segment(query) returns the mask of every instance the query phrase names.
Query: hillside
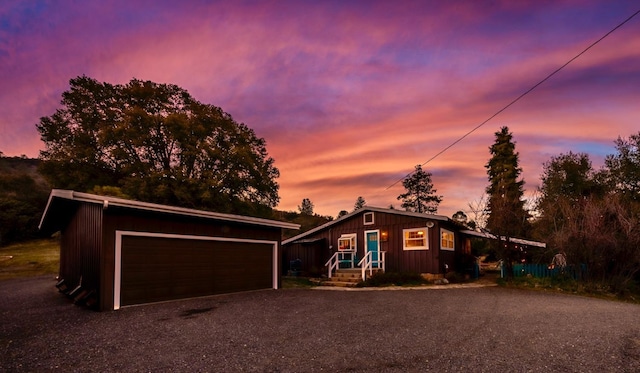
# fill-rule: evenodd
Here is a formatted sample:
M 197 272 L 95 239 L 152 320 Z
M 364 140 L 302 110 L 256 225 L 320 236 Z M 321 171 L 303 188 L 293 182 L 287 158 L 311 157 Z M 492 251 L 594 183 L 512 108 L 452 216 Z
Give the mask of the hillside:
M 289 223 L 300 224 L 300 230 L 285 230 L 283 233 L 283 239 L 287 239 L 324 224 L 332 220 L 332 217 L 317 215 L 318 214 L 311 215 L 305 214 L 301 214 L 297 212 L 291 212 L 274 210 L 272 219 L 289 222 Z
M 0 246 L 15 242 L 26 240 L 38 237 L 37 225 L 48 198 L 49 186 L 38 171 L 39 160 L 22 157 L 0 157 Z
M 43 176 L 37 171 L 41 160 L 22 157 L 0 157 L 0 246 L 15 242 L 38 237 L 37 225 L 46 204 L 50 188 Z M 284 238 L 289 238 L 330 221 L 331 217 L 316 215 L 309 215 L 292 212 L 273 210 L 269 217 L 276 220 L 284 221 L 301 225 L 300 230 L 288 230 L 284 232 Z
M 47 184 L 45 180 L 38 171 L 38 167 L 41 162 L 39 159 L 28 158 L 24 157 L 0 157 L 0 175 L 26 175 L 34 179 L 38 184 L 45 185 Z

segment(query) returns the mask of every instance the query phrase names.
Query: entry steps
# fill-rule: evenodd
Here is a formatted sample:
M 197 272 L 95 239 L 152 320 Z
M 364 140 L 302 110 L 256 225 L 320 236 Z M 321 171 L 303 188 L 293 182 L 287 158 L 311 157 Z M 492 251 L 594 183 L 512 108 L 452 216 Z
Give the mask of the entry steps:
M 343 269 L 338 269 L 331 275 L 333 276 L 320 284 L 323 286 L 352 287 L 355 287 L 358 283 L 362 281 L 362 272 L 360 268 L 350 268 L 346 269 L 342 268 Z M 382 269 L 374 268 L 371 273 L 374 274 L 378 272 L 382 272 Z M 368 279 L 370 277 L 368 269 L 365 274 Z

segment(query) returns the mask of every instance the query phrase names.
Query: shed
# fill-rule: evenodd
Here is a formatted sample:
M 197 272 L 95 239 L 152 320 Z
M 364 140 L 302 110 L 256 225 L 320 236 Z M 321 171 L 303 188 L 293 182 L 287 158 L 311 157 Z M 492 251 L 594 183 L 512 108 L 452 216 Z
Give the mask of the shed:
M 280 249 L 282 229 L 299 229 L 299 225 L 272 220 L 169 206 L 64 190 L 53 189 L 38 228 L 45 234 L 61 231 L 59 279 L 67 289 L 82 289 L 84 295 L 93 299 L 94 306 L 101 310 L 116 310 L 124 306 L 259 289 L 277 289 L 281 286 Z

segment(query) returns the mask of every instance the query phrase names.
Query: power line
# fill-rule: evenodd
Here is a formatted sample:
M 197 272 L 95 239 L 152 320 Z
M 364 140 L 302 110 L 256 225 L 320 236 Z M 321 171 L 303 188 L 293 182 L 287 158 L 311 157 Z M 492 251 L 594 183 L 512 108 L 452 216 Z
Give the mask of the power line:
M 564 68 L 589 50 L 629 21 L 637 15 L 640 14 L 640 10 L 639 10 L 601 37 L 575 56 L 530 88 L 492 115 L 487 119 L 444 148 L 426 161 L 420 165 L 423 166 L 436 158 L 460 142 L 492 119 L 497 116 L 524 97 Z M 397 180 L 384 190 L 388 190 L 400 182 L 414 173 L 414 170 L 403 177 Z

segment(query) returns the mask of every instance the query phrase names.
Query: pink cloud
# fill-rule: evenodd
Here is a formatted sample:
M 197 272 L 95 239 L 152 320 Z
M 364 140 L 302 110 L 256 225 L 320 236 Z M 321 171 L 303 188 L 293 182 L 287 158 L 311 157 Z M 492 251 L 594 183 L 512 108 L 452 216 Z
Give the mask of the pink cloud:
M 179 6 L 168 6 L 162 2 L 61 3 L 55 9 L 34 7 L 27 12 L 21 2 L 0 5 L 0 16 L 8 26 L 0 28 L 0 81 L 10 89 L 0 89 L 0 150 L 6 154 L 35 156 L 42 146 L 34 127 L 39 117 L 52 114 L 69 79 L 82 74 L 113 83 L 125 83 L 133 77 L 180 85 L 202 102 L 218 105 L 267 139 L 267 147 L 281 171 L 281 208 L 295 210 L 303 198 L 311 198 L 319 213 L 335 215 L 342 209 L 350 210 L 356 198 L 362 194 L 370 204 L 400 206 L 395 197 L 403 190 L 398 185 L 387 190 L 386 186 L 458 139 L 631 13 L 631 5 L 611 6 L 598 1 L 518 2 L 495 2 L 491 7 L 474 2 L 461 3 L 387 2 L 289 2 L 186 2 Z M 495 130 L 506 124 L 514 133 L 528 188 L 537 185 L 542 162 L 562 151 L 597 148 L 600 159 L 614 138 L 637 131 L 640 35 L 638 21 L 620 29 L 569 67 L 450 150 L 424 166 L 433 172 L 437 191 L 445 196 L 441 211 L 449 215 L 479 196 L 486 185 L 485 165 Z

